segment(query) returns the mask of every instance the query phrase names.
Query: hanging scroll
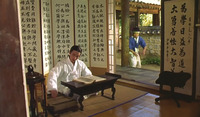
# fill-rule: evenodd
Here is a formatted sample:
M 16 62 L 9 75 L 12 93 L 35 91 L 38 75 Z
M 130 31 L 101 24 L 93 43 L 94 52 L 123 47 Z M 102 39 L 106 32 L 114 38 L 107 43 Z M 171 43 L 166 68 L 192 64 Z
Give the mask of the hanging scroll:
M 47 74 L 49 71 L 53 66 L 53 60 L 52 49 L 53 51 L 52 46 L 52 33 L 51 26 L 52 28 L 51 23 L 51 5 L 50 0 L 42 0 L 41 3 L 41 14 L 42 30 L 42 41 L 43 63 L 43 70 L 44 74 Z
M 88 16 L 88 0 L 75 0 L 75 44 L 80 46 L 82 49 L 82 53 L 80 59 L 80 60 L 84 61 L 87 66 L 89 66 L 89 33 Z
M 106 16 L 107 11 L 106 0 L 89 0 L 89 6 L 90 28 L 90 44 L 91 62 L 91 67 L 94 67 L 107 68 L 107 32 L 107 14 Z
M 54 65 L 59 61 L 67 57 L 67 56 L 72 45 L 74 45 L 74 35 L 73 10 L 73 0 L 52 0 L 52 9 L 53 21 L 53 35 L 54 59 Z
M 24 58 L 25 69 L 27 73 L 27 66 L 32 65 L 34 69 L 35 73 L 36 72 L 42 73 L 42 69 L 41 50 L 41 46 L 40 27 L 40 14 L 39 1 L 37 0 L 20 0 L 20 6 L 21 24 L 21 32 L 23 44 Z
M 193 36 L 194 30 L 194 0 L 181 0 L 179 1 L 166 1 L 164 4 L 164 15 L 165 13 L 164 25 L 165 29 L 164 30 L 164 70 L 167 71 L 171 71 L 178 72 L 182 71 L 191 73 L 192 75 L 193 65 L 193 46 L 194 34 Z M 184 89 L 177 89 L 177 91 L 182 93 L 191 95 L 192 93 L 192 76 L 186 83 Z

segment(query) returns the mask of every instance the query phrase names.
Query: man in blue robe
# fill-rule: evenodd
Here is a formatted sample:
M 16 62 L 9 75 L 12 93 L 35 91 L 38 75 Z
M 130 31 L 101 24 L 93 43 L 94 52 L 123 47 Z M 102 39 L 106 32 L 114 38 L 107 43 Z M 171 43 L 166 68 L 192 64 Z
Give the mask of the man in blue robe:
M 141 68 L 141 61 L 139 51 L 139 47 L 140 45 L 143 49 L 142 55 L 145 55 L 147 46 L 146 45 L 146 44 L 143 38 L 139 36 L 140 31 L 139 28 L 134 28 L 133 31 L 133 36 L 130 37 L 129 42 L 129 56 L 130 54 L 129 62 L 131 67 L 136 67 Z

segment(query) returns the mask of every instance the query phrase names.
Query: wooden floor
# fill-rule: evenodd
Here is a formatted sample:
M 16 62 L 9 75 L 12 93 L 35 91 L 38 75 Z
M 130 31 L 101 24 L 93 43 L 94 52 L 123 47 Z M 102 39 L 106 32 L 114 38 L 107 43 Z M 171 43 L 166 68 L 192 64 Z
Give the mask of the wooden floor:
M 144 96 L 125 104 L 108 111 L 92 116 L 95 117 L 200 117 L 200 101 L 186 102 L 182 100 L 179 100 L 181 106 L 182 107 L 178 108 L 174 100 L 172 99 L 161 100 L 160 102 L 156 103 L 155 102 L 155 98 L 159 96 L 157 95 L 149 93 L 148 94 Z
M 137 80 L 136 74 L 137 75 L 140 73 L 135 70 L 131 70 L 131 72 L 132 74 L 126 73 L 124 72 L 129 72 L 130 67 L 129 69 L 128 67 L 125 69 L 123 68 L 124 71 L 120 72 L 121 69 L 118 69 L 118 72 L 122 73 L 122 76 L 125 77 L 129 78 L 133 78 L 133 81 L 140 81 L 142 77 L 147 81 L 141 81 L 144 83 L 150 84 L 155 86 L 151 86 L 152 89 L 146 88 L 146 85 L 145 87 L 135 86 L 130 83 L 129 86 L 134 88 L 148 92 L 150 92 L 148 94 L 144 96 L 125 104 L 111 110 L 95 115 L 94 117 L 200 117 L 200 101 L 197 101 L 187 102 L 183 100 L 179 100 L 181 106 L 179 109 L 173 99 L 168 99 L 162 100 L 157 103 L 155 103 L 155 98 L 159 97 L 159 95 L 160 95 L 158 91 L 159 87 L 154 84 L 156 83 L 152 83 L 158 78 L 158 74 L 154 79 L 152 79 L 144 78 L 144 75 L 141 77 L 139 76 Z M 119 64 L 121 60 L 118 57 L 118 60 Z M 132 77 L 126 75 L 133 75 L 134 77 L 130 76 Z M 126 84 L 127 86 L 127 83 L 119 83 L 122 84 Z M 143 70 L 142 74 L 144 74 L 145 74 Z M 151 90 L 153 89 L 157 89 L 157 91 L 155 90 Z M 130 81 L 132 80 L 128 81 L 126 82 L 132 82 Z M 134 75 L 133 74 L 135 72 L 136 72 Z M 157 75 L 159 72 L 157 73 L 156 71 Z M 155 76 L 151 77 L 153 78 Z
M 200 101 L 195 101 L 187 102 L 183 100 L 178 100 L 180 104 L 180 106 L 182 107 L 178 108 L 174 100 L 172 99 L 171 98 L 162 100 L 156 103 L 155 100 L 155 98 L 159 97 L 159 95 L 160 95 L 158 91 L 132 85 L 129 85 L 129 87 L 135 88 L 140 90 L 148 92 L 147 94 L 136 99 L 132 101 L 119 106 L 110 110 L 90 116 L 91 117 L 200 117 Z M 125 84 L 117 82 L 117 84 L 124 85 L 128 86 Z M 86 116 L 82 116 L 80 117 L 84 117 Z

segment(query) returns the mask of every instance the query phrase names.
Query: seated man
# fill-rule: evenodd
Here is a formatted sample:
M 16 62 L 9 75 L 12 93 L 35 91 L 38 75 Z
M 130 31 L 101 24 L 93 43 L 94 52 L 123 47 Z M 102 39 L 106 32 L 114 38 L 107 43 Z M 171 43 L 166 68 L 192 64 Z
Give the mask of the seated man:
M 92 74 L 91 72 L 85 64 L 84 62 L 78 59 L 80 56 L 82 51 L 80 47 L 75 45 L 71 47 L 69 54 L 69 56 L 65 59 L 57 63 L 57 65 L 53 68 L 52 69 L 49 73 L 47 83 L 47 93 L 50 93 L 52 97 L 56 97 L 58 95 L 58 91 L 59 92 L 67 96 L 69 96 L 70 90 L 69 88 L 62 85 L 61 82 L 62 81 L 67 82 L 71 81 L 76 78 L 78 78 L 82 76 L 91 76 Z

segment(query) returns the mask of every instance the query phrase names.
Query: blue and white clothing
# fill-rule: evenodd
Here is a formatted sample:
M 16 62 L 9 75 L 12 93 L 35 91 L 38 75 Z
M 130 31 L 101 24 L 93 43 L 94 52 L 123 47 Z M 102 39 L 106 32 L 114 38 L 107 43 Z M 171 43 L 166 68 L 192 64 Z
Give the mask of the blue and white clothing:
M 143 38 L 139 36 L 136 38 L 135 39 L 132 35 L 132 37 L 130 37 L 129 42 L 129 49 L 134 50 L 132 51 L 137 52 L 135 53 L 139 55 L 137 56 L 136 56 L 130 51 L 129 50 L 130 59 L 129 57 L 129 62 L 131 67 L 137 67 L 141 68 L 141 62 L 139 54 L 139 45 L 144 49 L 146 46 L 146 44 Z
M 132 36 L 131 38 L 130 36 L 129 43 L 129 49 L 130 49 L 136 52 L 136 51 L 134 50 L 139 48 L 139 44 L 142 48 L 146 47 L 146 44 L 143 38 L 139 36 L 137 37 L 139 38 L 135 38 Z

